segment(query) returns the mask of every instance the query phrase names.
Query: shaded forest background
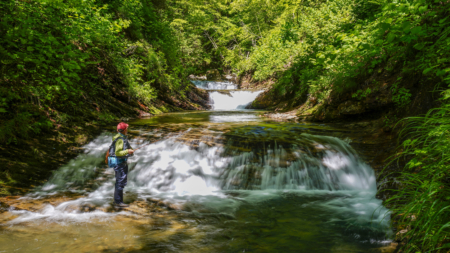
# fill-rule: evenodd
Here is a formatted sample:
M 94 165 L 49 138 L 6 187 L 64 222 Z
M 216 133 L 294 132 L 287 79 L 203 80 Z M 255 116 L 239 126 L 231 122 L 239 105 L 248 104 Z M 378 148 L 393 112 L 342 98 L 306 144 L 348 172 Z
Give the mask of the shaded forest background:
M 394 111 L 400 115 L 412 107 L 414 87 L 423 87 L 436 94 L 434 107 L 424 116 L 411 117 L 400 121 L 402 141 L 395 161 L 403 161 L 405 166 L 396 179 L 396 194 L 386 202 L 392 209 L 398 227 L 407 230 L 400 237 L 405 251 L 445 251 L 449 248 L 450 206 L 449 138 L 450 56 L 450 1 L 420 0 L 278 0 L 219 0 L 215 1 L 185 0 L 41 0 L 37 1 L 0 1 L 0 144 L 5 145 L 18 145 L 25 140 L 56 129 L 116 120 L 121 117 L 147 113 L 154 114 L 181 109 L 205 109 L 205 96 L 186 80 L 189 74 L 201 74 L 210 69 L 250 77 L 253 82 L 270 80 L 270 97 L 281 100 L 291 100 L 293 105 L 309 104 L 313 106 L 330 104 L 334 97 L 348 96 L 357 101 L 361 101 L 382 89 L 389 91 Z M 399 117 L 386 118 L 386 123 L 393 126 L 397 124 Z M 4 178 L 8 179 L 8 171 L 3 171 Z M 386 78 L 373 78 L 382 75 Z

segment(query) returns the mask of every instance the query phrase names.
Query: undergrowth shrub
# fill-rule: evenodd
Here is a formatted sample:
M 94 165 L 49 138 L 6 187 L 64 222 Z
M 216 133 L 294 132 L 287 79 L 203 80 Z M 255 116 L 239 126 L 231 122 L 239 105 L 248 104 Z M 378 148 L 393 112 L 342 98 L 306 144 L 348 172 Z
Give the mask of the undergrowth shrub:
M 450 149 L 450 106 L 446 105 L 441 108 L 432 109 L 424 117 L 412 117 L 405 120 L 406 126 L 402 131 L 402 138 L 406 138 L 401 147 L 399 155 L 394 161 L 404 160 L 408 161 L 397 179 L 398 186 L 393 197 L 386 201 L 392 210 L 397 219 L 400 230 L 399 239 L 404 241 L 405 252 L 447 252 L 450 247 L 450 240 L 448 236 L 450 232 L 450 173 L 449 169 L 450 159 L 449 153 Z
M 128 100 L 132 99 L 148 104 L 152 103 L 160 91 L 166 95 L 177 94 L 183 96 L 187 81 L 183 78 L 187 75 L 181 64 L 179 46 L 169 22 L 153 5 L 151 1 L 136 0 L 112 1 L 97 1 L 93 0 L 79 1 L 41 0 L 37 1 L 0 1 L 0 142 L 5 143 L 15 142 L 19 139 L 44 131 L 54 125 L 88 117 L 86 107 L 95 102 L 100 95 L 113 86 L 119 86 L 129 94 Z M 88 114 L 103 121 L 113 120 L 108 112 Z

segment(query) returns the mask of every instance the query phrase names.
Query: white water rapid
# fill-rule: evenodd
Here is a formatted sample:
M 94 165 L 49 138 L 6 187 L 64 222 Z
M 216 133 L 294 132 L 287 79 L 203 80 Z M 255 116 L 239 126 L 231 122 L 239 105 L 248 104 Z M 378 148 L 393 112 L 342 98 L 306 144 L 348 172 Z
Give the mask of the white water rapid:
M 316 154 L 302 146 L 294 145 L 287 150 L 280 146 L 266 147 L 263 155 L 252 152 L 235 152 L 227 156 L 223 147 L 209 147 L 201 142 L 197 150 L 177 141 L 177 136 L 149 145 L 137 151 L 134 157 L 130 159 L 128 182 L 125 195 L 132 195 L 139 199 L 154 198 L 169 204 L 174 204 L 185 210 L 195 210 L 203 212 L 225 213 L 232 216 L 243 202 L 226 196 L 229 190 L 245 190 L 245 202 L 258 202 L 275 197 L 287 190 L 302 195 L 309 194 L 347 197 L 322 202 L 321 204 L 338 212 L 351 213 L 361 222 L 379 222 L 388 227 L 387 210 L 381 206 L 381 201 L 375 198 L 376 188 L 375 177 L 372 169 L 359 159 L 351 147 L 345 142 L 336 138 L 303 134 L 302 140 L 316 146 Z M 109 169 L 97 176 L 95 171 L 102 167 L 104 151 L 110 143 L 111 135 L 103 134 L 85 147 L 85 153 L 76 158 L 55 172 L 53 177 L 47 183 L 25 198 L 38 198 L 68 191 L 85 194 L 85 197 L 63 203 L 57 206 L 48 205 L 41 210 L 35 212 L 27 211 L 10 211 L 19 216 L 10 223 L 18 223 L 35 219 L 46 219 L 50 221 L 88 221 L 92 218 L 103 218 L 126 213 L 109 213 L 102 211 L 111 205 L 114 187 L 113 168 Z M 97 189 L 83 188 L 88 181 L 101 182 Z M 85 205 L 99 207 L 96 211 L 87 213 L 81 210 Z M 132 142 L 132 146 L 139 146 L 143 143 Z
M 232 90 L 237 89 L 237 85 L 232 82 L 228 81 L 223 81 L 219 82 L 215 81 L 207 81 L 195 80 L 190 81 L 199 88 L 207 90 Z
M 20 199 L 16 203 L 39 203 L 31 208 L 9 207 L 2 227 L 2 215 L 0 207 L 0 252 L 21 250 L 25 253 L 43 247 L 39 252 L 47 252 L 54 247 L 55 252 L 78 252 L 82 244 L 85 252 L 126 251 L 123 245 L 128 244 L 138 250 L 132 252 L 230 252 L 256 251 L 311 252 L 362 252 L 388 244 L 390 235 L 390 213 L 375 196 L 377 191 L 376 178 L 373 169 L 363 161 L 348 142 L 338 138 L 322 135 L 336 130 L 322 126 L 291 123 L 269 122 L 253 110 L 242 110 L 262 92 L 232 90 L 237 87 L 231 83 L 192 81 L 200 88 L 223 90 L 209 91 L 213 112 L 176 113 L 129 122 L 135 138 L 131 138 L 130 143 L 135 148 L 147 144 L 147 137 L 165 137 L 136 151 L 129 161 L 128 183 L 125 188 L 124 203 L 131 203 L 129 208 L 121 209 L 113 208 L 113 196 L 115 180 L 113 168 L 106 168 L 103 156 L 111 143 L 112 133 L 104 133 L 83 147 L 84 152 L 54 172 L 52 177 L 46 183 Z M 52 240 L 62 242 L 58 247 Z M 37 231 L 42 227 L 46 234 Z
M 237 85 L 231 82 L 227 81 L 218 82 L 216 81 L 206 81 L 192 80 L 191 82 L 195 84 L 199 88 L 207 90 L 210 90 L 210 103 L 213 110 L 227 111 L 236 110 L 241 110 L 246 108 L 249 104 L 253 102 L 256 98 L 262 91 L 237 90 Z

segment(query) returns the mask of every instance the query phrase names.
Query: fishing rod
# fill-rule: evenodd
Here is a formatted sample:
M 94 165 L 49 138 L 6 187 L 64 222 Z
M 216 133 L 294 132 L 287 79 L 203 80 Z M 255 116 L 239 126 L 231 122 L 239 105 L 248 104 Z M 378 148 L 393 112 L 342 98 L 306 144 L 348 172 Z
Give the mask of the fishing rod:
M 135 152 L 140 149 L 156 142 L 158 141 L 153 141 L 155 142 L 148 143 L 140 147 L 133 150 L 134 151 L 133 154 L 134 156 L 134 152 Z M 135 162 L 131 164 L 130 167 L 130 171 L 134 170 L 135 166 L 136 168 L 137 163 Z M 134 166 L 131 165 L 135 164 L 134 165 Z
M 148 143 L 140 147 L 133 150 L 134 151 L 136 151 L 142 148 L 151 144 L 155 143 L 157 141 L 149 143 Z

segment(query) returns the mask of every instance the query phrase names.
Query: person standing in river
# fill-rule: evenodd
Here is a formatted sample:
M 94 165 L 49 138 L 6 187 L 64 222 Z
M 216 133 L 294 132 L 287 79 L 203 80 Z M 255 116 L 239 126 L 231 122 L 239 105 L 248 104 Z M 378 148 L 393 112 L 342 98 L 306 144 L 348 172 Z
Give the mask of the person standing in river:
M 129 125 L 123 122 L 122 122 L 117 125 L 118 134 L 113 137 L 113 142 L 110 147 L 109 153 L 111 158 L 115 160 L 116 164 L 114 167 L 115 175 L 116 179 L 114 195 L 114 203 L 116 207 L 127 207 L 129 206 L 123 203 L 123 190 L 127 183 L 128 166 L 127 161 L 128 157 L 133 155 L 134 151 L 130 145 L 127 136 L 128 127 Z

